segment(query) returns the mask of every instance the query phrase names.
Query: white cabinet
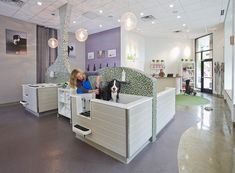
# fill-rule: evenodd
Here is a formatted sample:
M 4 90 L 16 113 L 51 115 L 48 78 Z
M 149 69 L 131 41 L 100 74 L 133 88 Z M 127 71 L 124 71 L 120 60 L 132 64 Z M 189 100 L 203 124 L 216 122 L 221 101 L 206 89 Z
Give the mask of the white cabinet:
M 70 90 L 68 89 L 58 88 L 58 115 L 61 115 L 66 117 L 70 119 L 71 119 L 71 109 L 70 94 Z
M 23 100 L 21 102 L 24 107 L 29 111 L 37 116 L 39 116 L 44 113 L 47 112 L 58 109 L 57 108 L 57 88 L 58 88 L 56 84 L 24 84 L 26 85 L 22 85 Z

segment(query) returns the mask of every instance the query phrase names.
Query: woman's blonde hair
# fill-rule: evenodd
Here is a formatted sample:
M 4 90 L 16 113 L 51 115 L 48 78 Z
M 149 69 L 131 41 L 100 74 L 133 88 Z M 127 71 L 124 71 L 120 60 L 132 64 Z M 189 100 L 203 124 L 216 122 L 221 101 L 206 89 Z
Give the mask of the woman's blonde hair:
M 77 86 L 77 74 L 79 73 L 83 76 L 84 80 L 86 79 L 86 75 L 85 72 L 79 69 L 75 69 L 71 72 L 70 77 L 70 79 L 69 84 L 71 88 L 76 88 Z

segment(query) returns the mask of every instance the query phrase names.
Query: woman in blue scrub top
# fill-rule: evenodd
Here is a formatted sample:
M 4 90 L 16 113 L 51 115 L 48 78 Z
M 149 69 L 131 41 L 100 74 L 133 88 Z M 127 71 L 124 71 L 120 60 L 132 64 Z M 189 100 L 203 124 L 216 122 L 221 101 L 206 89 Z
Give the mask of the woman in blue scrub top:
M 76 90 L 77 94 L 88 93 L 94 93 L 98 95 L 99 93 L 99 89 L 92 89 L 91 84 L 88 78 L 88 76 L 95 75 L 97 76 L 96 83 L 96 88 L 98 88 L 99 84 L 100 78 L 96 72 L 92 73 L 86 73 L 81 70 L 74 69 L 71 73 L 70 78 L 70 87 L 72 88 L 76 88 Z

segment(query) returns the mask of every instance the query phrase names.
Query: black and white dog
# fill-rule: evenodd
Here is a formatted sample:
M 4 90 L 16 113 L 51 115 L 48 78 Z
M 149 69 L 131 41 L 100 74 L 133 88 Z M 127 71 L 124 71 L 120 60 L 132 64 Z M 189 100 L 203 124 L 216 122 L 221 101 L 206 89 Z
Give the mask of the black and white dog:
M 110 81 L 106 87 L 100 88 L 100 93 L 98 97 L 95 98 L 106 100 L 106 101 L 113 100 L 114 102 L 118 102 L 119 98 L 119 95 L 121 86 L 121 82 L 115 79 L 111 81 Z

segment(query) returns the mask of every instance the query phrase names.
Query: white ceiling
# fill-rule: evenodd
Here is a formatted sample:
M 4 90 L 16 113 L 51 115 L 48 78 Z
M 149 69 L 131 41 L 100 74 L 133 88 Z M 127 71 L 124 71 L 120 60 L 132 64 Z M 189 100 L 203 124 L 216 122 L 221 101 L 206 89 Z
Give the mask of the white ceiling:
M 80 27 L 84 27 L 88 29 L 89 34 L 98 32 L 120 26 L 118 21 L 123 13 L 129 10 L 135 13 L 138 18 L 138 23 L 137 28 L 135 31 L 148 36 L 165 37 L 178 37 L 195 38 L 209 32 L 224 21 L 224 16 L 220 15 L 221 8 L 222 9 L 226 10 L 228 0 L 128 0 L 54 0 L 22 0 L 26 3 L 21 8 L 6 4 L 7 3 L 0 2 L 0 15 L 3 15 L 42 25 L 49 27 L 58 28 L 59 24 L 58 8 L 68 2 L 72 4 L 72 12 L 70 24 L 70 31 L 75 32 Z M 146 15 L 153 15 L 156 19 L 154 25 L 150 22 L 143 22 L 140 18 L 140 14 L 142 12 Z M 97 14 L 96 19 L 89 19 L 83 16 L 83 14 L 87 12 L 92 12 Z M 172 33 L 177 30 L 181 30 L 181 33 Z M 175 6 L 172 8 L 168 7 L 171 3 Z M 37 5 L 38 1 L 42 2 L 41 6 Z M 103 14 L 99 14 L 99 10 L 103 10 Z M 181 19 L 177 19 L 178 15 L 180 15 Z M 104 26 L 101 28 L 98 26 L 100 25 Z M 76 24 L 72 22 L 76 20 Z M 184 28 L 183 24 L 187 24 Z M 55 13 L 55 16 L 50 14 Z M 178 12 L 176 14 L 172 11 Z

